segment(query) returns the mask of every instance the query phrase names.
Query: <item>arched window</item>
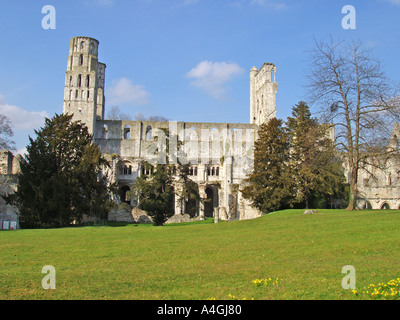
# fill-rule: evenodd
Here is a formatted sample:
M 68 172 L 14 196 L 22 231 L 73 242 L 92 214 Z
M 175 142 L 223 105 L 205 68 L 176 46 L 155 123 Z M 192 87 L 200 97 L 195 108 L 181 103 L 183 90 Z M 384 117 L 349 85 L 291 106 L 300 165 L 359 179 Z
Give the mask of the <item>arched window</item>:
M 217 166 L 213 166 L 208 168 L 207 169 L 207 175 L 210 176 L 219 176 L 219 167 Z M 196 170 L 196 174 L 197 176 L 197 172 Z
M 124 175 L 131 175 L 132 173 L 132 166 L 124 165 L 121 169 L 121 173 Z
M 188 129 L 188 134 L 189 140 L 196 141 L 197 139 L 197 133 L 195 127 L 192 127 Z
M 83 54 L 81 54 L 79 58 L 79 65 L 82 66 L 83 64 Z
M 80 44 L 80 49 L 83 50 L 85 45 L 85 43 L 83 40 Z
M 132 164 L 130 162 L 126 161 L 125 161 L 118 164 L 119 172 L 120 175 L 132 175 L 133 170 L 132 168 Z
M 386 210 L 390 210 L 390 208 L 389 204 L 385 202 L 381 207 L 381 209 Z
M 367 201 L 363 206 L 363 210 L 371 210 L 372 208 L 372 207 L 371 203 Z
M 87 75 L 86 78 L 86 83 L 85 83 L 87 88 L 89 88 L 90 84 L 90 75 Z
M 149 126 L 147 126 L 146 130 L 145 139 L 146 141 L 150 141 L 152 138 L 152 128 L 149 124 Z
M 77 86 L 80 87 L 81 87 L 82 81 L 82 77 L 80 74 L 77 79 Z
M 124 139 L 130 139 L 130 127 L 129 125 L 125 125 L 124 130 Z
M 151 175 L 153 172 L 153 167 L 145 164 L 142 164 L 141 169 L 142 176 L 143 175 Z
M 108 126 L 105 124 L 104 123 L 103 130 L 103 138 L 106 139 L 108 138 Z
M 214 127 L 213 127 L 210 132 L 210 137 L 209 137 L 211 141 L 219 141 L 220 139 L 220 134 L 218 129 Z

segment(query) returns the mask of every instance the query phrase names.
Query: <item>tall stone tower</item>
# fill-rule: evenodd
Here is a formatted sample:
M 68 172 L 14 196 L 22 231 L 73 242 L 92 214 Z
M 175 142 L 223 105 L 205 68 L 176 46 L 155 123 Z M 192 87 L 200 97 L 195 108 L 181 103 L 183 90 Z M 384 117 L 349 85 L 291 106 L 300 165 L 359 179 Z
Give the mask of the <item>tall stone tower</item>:
M 88 37 L 75 37 L 71 39 L 65 83 L 63 113 L 74 114 L 73 120 L 80 120 L 87 125 L 90 133 L 94 133 L 96 121 L 104 119 L 104 111 L 105 99 L 104 95 L 105 77 L 105 71 L 106 65 L 102 63 L 98 62 L 98 50 L 99 42 L 95 39 Z
M 260 70 L 254 67 L 250 70 L 250 123 L 260 125 L 265 122 L 268 122 L 271 118 L 276 117 L 276 94 L 278 89 L 278 85 L 276 81 L 276 66 L 272 63 L 264 63 Z

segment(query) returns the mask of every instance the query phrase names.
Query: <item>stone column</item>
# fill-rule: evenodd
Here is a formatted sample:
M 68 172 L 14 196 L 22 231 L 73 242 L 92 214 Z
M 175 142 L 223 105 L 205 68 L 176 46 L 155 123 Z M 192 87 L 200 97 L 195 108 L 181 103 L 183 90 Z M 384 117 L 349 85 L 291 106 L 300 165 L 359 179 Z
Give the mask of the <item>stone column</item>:
M 240 201 L 239 209 L 240 211 L 239 220 L 245 219 L 245 206 L 243 201 Z
M 206 198 L 205 187 L 204 185 L 200 185 L 199 188 L 199 194 L 200 198 L 199 205 L 199 214 L 200 220 L 204 220 L 205 216 L 204 215 L 204 202 Z
M 219 207 L 215 207 L 214 210 L 214 223 L 219 223 Z
M 175 185 L 175 194 L 174 213 L 175 215 L 179 215 L 184 214 L 184 209 L 185 211 L 184 204 L 185 200 L 181 197 L 182 193 L 182 186 L 180 185 Z

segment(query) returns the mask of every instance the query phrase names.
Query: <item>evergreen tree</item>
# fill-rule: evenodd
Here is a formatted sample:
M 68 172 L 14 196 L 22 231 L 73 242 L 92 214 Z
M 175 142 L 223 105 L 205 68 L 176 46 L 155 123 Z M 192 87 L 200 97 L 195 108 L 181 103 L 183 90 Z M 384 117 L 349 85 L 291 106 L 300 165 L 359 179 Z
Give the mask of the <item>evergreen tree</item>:
M 151 166 L 150 170 L 151 174 L 147 175 L 143 175 L 137 179 L 133 189 L 133 193 L 138 202 L 139 208 L 147 212 L 147 213 L 153 220 L 153 224 L 159 226 L 163 225 L 174 213 L 174 189 L 173 182 L 172 167 L 165 164 L 158 164 L 154 166 Z M 145 166 L 149 167 L 150 166 L 147 162 Z
M 84 215 L 106 218 L 108 212 L 113 206 L 106 177 L 102 176 L 101 171 L 102 167 L 109 164 L 102 158 L 101 151 L 94 144 L 86 126 L 78 121 L 72 121 L 72 115 L 56 115 L 51 119 L 46 119 L 44 127 L 35 132 L 37 136 L 35 140 L 29 137 L 30 143 L 27 148 L 26 162 L 21 164 L 21 172 L 18 178 L 18 188 L 16 193 L 6 198 L 8 202 L 16 205 L 20 212 L 20 219 L 22 227 L 38 228 L 67 226 L 74 220 L 79 222 Z
M 292 183 L 288 168 L 289 160 L 289 142 L 287 129 L 283 125 L 283 121 L 279 119 L 273 118 L 268 122 L 261 125 L 258 134 L 259 136 L 255 143 L 254 160 L 254 171 L 246 180 L 247 186 L 244 187 L 242 191 L 243 196 L 251 201 L 253 206 L 259 209 L 261 212 L 266 213 L 288 207 L 290 198 L 293 194 Z
M 289 131 L 290 151 L 290 163 L 289 167 L 296 192 L 292 200 L 292 204 L 302 204 L 307 208 L 312 204 L 316 206 L 322 206 L 326 204 L 327 200 L 335 197 L 339 197 L 340 190 L 343 190 L 343 181 L 344 177 L 341 168 L 341 164 L 335 160 L 335 153 L 333 141 L 328 135 L 329 131 L 329 125 L 320 125 L 316 119 L 311 117 L 311 113 L 308 106 L 305 102 L 300 102 L 292 108 L 292 117 L 288 117 L 287 126 Z

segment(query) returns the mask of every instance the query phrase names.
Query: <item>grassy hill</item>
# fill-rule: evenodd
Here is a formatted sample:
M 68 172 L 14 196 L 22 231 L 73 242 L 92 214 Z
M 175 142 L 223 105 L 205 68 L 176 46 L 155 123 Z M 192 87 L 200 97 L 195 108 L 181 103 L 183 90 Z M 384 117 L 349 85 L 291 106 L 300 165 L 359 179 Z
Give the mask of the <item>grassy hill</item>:
M 347 212 L 339 210 L 319 210 L 320 214 L 304 215 L 302 210 L 287 210 L 273 213 L 254 220 L 214 223 L 210 220 L 185 224 L 174 224 L 157 227 L 147 225 L 115 227 L 89 227 L 41 230 L 0 231 L 0 299 L 212 299 L 229 299 L 233 296 L 238 299 L 356 299 L 369 297 L 361 294 L 362 288 L 396 279 L 400 276 L 400 210 Z M 360 294 L 355 295 L 349 290 L 344 290 L 341 285 L 344 276 L 341 272 L 344 265 L 353 265 L 356 270 L 356 286 Z M 56 270 L 56 290 L 44 290 L 40 284 L 44 275 L 41 271 L 44 265 L 53 265 Z M 264 278 L 278 279 L 277 284 L 255 286 L 251 281 Z

